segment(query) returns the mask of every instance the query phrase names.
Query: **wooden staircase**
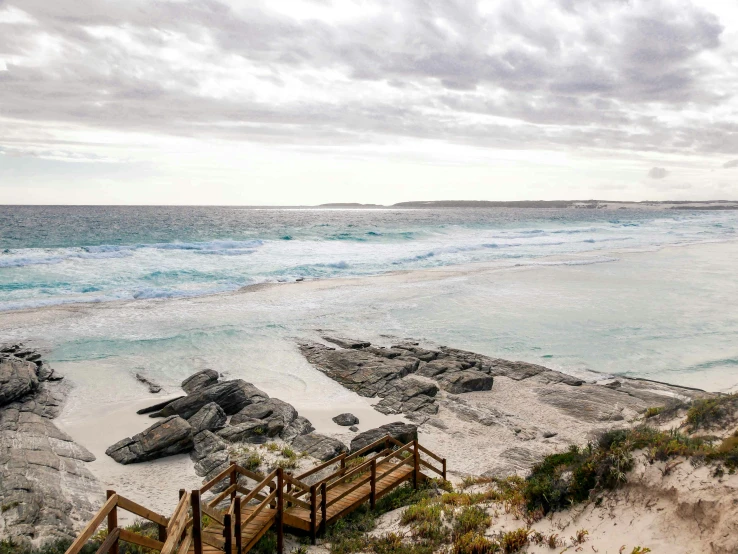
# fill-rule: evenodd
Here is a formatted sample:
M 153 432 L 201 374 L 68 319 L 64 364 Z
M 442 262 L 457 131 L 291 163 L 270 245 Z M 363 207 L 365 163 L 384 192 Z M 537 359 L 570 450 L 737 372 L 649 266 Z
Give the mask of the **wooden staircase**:
M 180 490 L 180 499 L 171 517 L 166 518 L 109 490 L 107 501 L 65 553 L 78 554 L 103 522 L 107 521 L 107 536 L 96 554 L 117 554 L 120 540 L 166 554 L 246 554 L 271 527 L 276 529 L 278 554 L 283 552 L 283 529 L 285 525 L 309 533 L 314 545 L 320 530 L 367 502 L 374 508 L 377 500 L 404 482 L 411 481 L 416 488 L 421 480 L 429 478 L 428 470 L 446 480 L 446 461 L 419 444 L 417 440 L 404 444 L 388 435 L 350 455 L 343 454 L 295 477 L 279 468 L 264 476 L 234 464 L 198 489 L 187 494 L 184 489 Z M 154 539 L 119 527 L 117 513 L 120 508 L 155 524 L 158 529 L 158 538 Z M 212 489 L 223 489 L 206 503 L 201 496 Z M 318 472 L 332 471 L 326 476 L 317 478 Z

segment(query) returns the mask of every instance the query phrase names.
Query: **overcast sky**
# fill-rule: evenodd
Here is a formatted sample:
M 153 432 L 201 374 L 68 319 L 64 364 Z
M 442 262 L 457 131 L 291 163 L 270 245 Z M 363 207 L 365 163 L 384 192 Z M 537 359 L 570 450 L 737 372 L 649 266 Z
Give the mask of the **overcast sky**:
M 0 0 L 0 203 L 261 204 L 312 204 L 332 201 L 390 203 L 408 200 L 455 199 L 738 199 L 738 3 L 734 0 L 483 0 L 334 0 Z

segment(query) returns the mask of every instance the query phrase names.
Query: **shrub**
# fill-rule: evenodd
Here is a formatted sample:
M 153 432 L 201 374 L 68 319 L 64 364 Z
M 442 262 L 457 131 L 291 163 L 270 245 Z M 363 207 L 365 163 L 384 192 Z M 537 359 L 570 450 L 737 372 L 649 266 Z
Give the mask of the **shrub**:
M 654 417 L 659 415 L 664 411 L 665 407 L 663 406 L 660 406 L 656 407 L 649 407 L 646 411 L 644 415 L 646 419 Z
M 712 398 L 695 400 L 692 404 L 687 413 L 687 422 L 693 431 L 702 428 L 708 429 L 724 422 L 729 419 L 732 419 L 733 413 L 738 406 L 738 394 L 731 394 Z
M 424 499 L 417 503 L 418 504 L 411 505 L 404 511 L 401 517 L 401 524 L 406 525 L 416 523 L 428 522 L 433 523 L 440 523 L 442 509 L 440 505 L 432 502 L 428 499 Z
M 454 519 L 453 530 L 455 536 L 460 536 L 470 532 L 483 532 L 491 523 L 491 518 L 483 508 L 476 506 L 464 506 Z
M 452 554 L 492 554 L 501 552 L 501 547 L 498 543 L 494 542 L 480 534 L 473 532 L 469 532 L 456 538 L 452 547 Z
M 518 552 L 529 543 L 529 530 L 522 528 L 518 529 L 504 533 L 500 538 L 500 545 L 504 554 L 512 554 Z

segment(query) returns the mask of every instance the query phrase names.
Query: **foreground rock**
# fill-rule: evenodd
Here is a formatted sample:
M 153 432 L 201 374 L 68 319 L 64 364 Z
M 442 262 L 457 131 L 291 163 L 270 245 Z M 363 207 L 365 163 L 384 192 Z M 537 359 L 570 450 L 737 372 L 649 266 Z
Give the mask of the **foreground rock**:
M 217 383 L 219 379 L 219 375 L 217 371 L 210 369 L 206 369 L 192 375 L 184 380 L 181 384 L 182 389 L 188 394 L 191 394 L 197 391 L 208 387 Z
M 352 453 L 360 450 L 387 435 L 389 435 L 403 444 L 405 444 L 417 438 L 417 426 L 400 422 L 394 422 L 361 433 L 352 439 L 350 449 Z M 384 446 L 380 446 L 377 450 L 381 450 Z
M 348 451 L 347 447 L 340 440 L 316 433 L 310 433 L 296 438 L 292 444 L 293 448 L 299 452 L 303 452 L 322 461 L 328 460 Z
M 227 420 L 227 415 L 218 404 L 212 402 L 202 407 L 198 412 L 191 417 L 188 421 L 193 430 L 193 434 L 197 434 L 201 431 L 213 431 L 221 429 L 226 426 Z
M 95 457 L 54 425 L 53 421 L 59 414 L 66 395 L 66 388 L 59 375 L 44 362 L 39 353 L 19 345 L 3 347 L 0 357 L 0 370 L 4 376 L 14 374 L 13 378 L 0 382 L 0 394 L 4 398 L 0 411 L 0 539 L 9 538 L 20 546 L 37 545 L 51 540 L 72 538 L 75 528 L 94 514 L 104 496 L 100 484 L 85 466 L 85 462 L 93 461 Z M 30 375 L 28 371 L 35 372 L 35 378 Z
M 171 416 L 156 423 L 141 433 L 117 442 L 106 450 L 106 454 L 122 464 L 138 463 L 185 452 L 189 452 L 194 446 L 192 428 L 189 423 L 179 416 Z

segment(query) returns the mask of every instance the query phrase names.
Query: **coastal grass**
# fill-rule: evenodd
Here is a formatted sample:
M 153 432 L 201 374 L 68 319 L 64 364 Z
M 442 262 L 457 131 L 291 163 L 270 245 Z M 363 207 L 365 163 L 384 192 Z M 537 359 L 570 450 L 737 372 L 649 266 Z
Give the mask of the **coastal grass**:
M 687 412 L 687 417 L 686 421 L 693 432 L 699 429 L 709 429 L 717 427 L 725 427 L 726 424 L 735 422 L 735 415 L 738 410 L 738 393 L 723 395 L 712 398 L 700 399 L 693 401 Z

